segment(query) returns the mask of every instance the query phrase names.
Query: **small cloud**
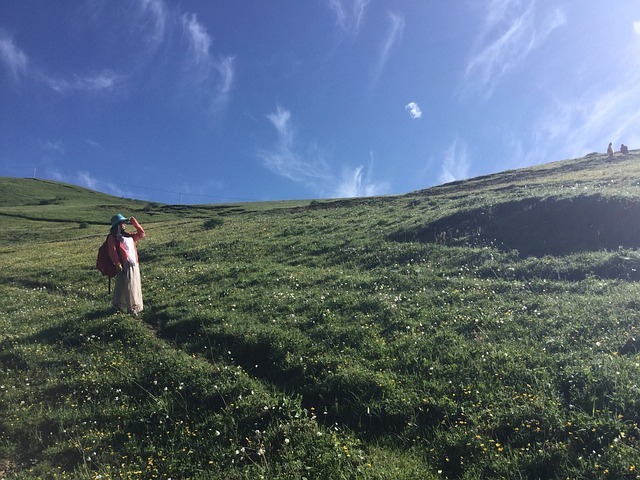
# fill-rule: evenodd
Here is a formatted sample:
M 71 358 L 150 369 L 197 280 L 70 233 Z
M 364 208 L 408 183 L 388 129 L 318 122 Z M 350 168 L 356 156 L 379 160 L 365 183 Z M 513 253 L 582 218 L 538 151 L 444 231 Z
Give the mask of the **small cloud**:
M 0 32 L 0 61 L 5 64 L 15 79 L 17 79 L 26 73 L 28 64 L 28 58 L 14 43 L 12 39 Z
M 640 21 L 638 21 L 633 23 L 634 33 L 640 36 Z
M 82 171 L 78 173 L 79 184 L 88 188 L 95 190 L 99 187 L 99 182 L 95 179 L 87 172 Z
M 267 115 L 268 119 L 275 128 L 278 134 L 278 142 L 275 148 L 268 151 L 264 151 L 259 154 L 265 166 L 275 173 L 296 182 L 307 183 L 314 183 L 320 180 L 324 181 L 329 178 L 327 166 L 319 152 L 313 149 L 306 155 L 302 155 L 297 151 L 297 147 L 294 143 L 294 128 L 291 122 L 291 112 L 278 106 L 275 112 Z
M 363 189 L 363 172 L 364 166 L 359 166 L 352 170 L 345 170 L 343 173 L 342 179 L 335 191 L 335 196 L 340 198 L 364 196 L 367 194 L 362 191 L 368 189 L 365 185 Z
M 69 175 L 58 175 L 57 180 L 62 182 L 75 184 L 97 191 L 103 192 L 120 197 L 125 197 L 136 198 L 136 193 L 134 192 L 122 189 L 120 184 L 108 181 L 99 180 L 92 176 L 89 172 L 83 171 L 77 171 Z
M 364 19 L 365 12 L 370 0 L 328 0 L 328 6 L 334 13 L 336 17 L 336 21 L 341 30 L 352 34 L 357 35 Z
M 405 111 L 406 109 L 409 113 L 410 117 L 414 119 L 417 119 L 422 117 L 422 112 L 418 104 L 414 102 L 411 102 L 405 106 Z
M 195 13 L 189 14 L 188 13 L 183 15 L 182 21 L 184 30 L 187 34 L 194 61 L 197 64 L 209 62 L 210 56 L 209 52 L 211 44 L 211 38 L 208 34 L 205 27 L 200 24 Z
M 53 90 L 59 93 L 64 93 L 76 91 L 87 92 L 96 92 L 100 91 L 111 90 L 118 84 L 124 80 L 124 77 L 113 72 L 109 71 L 104 71 L 95 75 L 81 76 L 76 76 L 71 79 L 57 79 L 44 75 L 40 75 L 40 80 L 46 84 Z
M 233 82 L 235 74 L 234 61 L 235 63 L 235 57 L 225 57 L 219 61 L 216 65 L 216 69 L 218 70 L 220 76 L 219 93 L 220 97 L 226 97 L 229 93 L 232 87 Z
M 375 183 L 371 180 L 370 175 L 371 167 L 368 172 L 362 164 L 356 168 L 344 170 L 341 178 L 332 195 L 333 197 L 342 198 L 365 197 L 369 196 L 382 195 L 388 191 L 388 185 L 384 183 L 380 184 Z
M 442 166 L 441 173 L 439 178 L 442 183 L 447 183 L 463 179 L 468 178 L 469 165 L 466 146 L 456 139 L 447 151 Z
M 141 4 L 140 4 L 142 16 L 140 20 L 140 24 L 148 28 L 149 32 L 147 38 L 148 43 L 154 46 L 158 45 L 164 40 L 167 20 L 167 9 L 165 3 L 161 0 L 142 0 Z
M 54 153 L 63 154 L 65 151 L 64 146 L 62 142 L 58 140 L 57 141 L 47 140 L 42 145 L 42 150 L 46 152 L 50 152 Z
M 284 109 L 278 105 L 275 113 L 267 114 L 267 117 L 276 129 L 279 135 L 280 143 L 281 147 L 284 148 L 289 149 L 293 142 L 293 130 L 290 123 L 291 117 L 290 111 Z

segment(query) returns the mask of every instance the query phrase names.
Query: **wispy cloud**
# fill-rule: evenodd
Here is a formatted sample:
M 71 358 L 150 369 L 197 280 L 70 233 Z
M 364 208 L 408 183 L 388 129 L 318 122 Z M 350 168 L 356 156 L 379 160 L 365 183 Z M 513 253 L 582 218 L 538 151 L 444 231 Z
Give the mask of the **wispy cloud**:
M 633 26 L 635 34 L 640 36 L 640 21 L 635 21 L 637 22 L 633 22 Z
M 235 57 L 231 56 L 215 57 L 211 51 L 212 41 L 205 27 L 198 20 L 196 14 L 187 13 L 182 16 L 182 26 L 188 41 L 190 55 L 187 70 L 194 74 L 190 81 L 200 88 L 204 95 L 208 96 L 209 106 L 213 113 L 219 111 L 227 102 L 232 89 L 235 76 Z
M 136 198 L 140 198 L 139 193 L 127 189 L 123 189 L 121 185 L 117 182 L 105 181 L 97 179 L 87 171 L 78 171 L 65 174 L 55 169 L 47 169 L 48 177 L 61 182 L 77 185 L 116 196 L 121 197 Z
M 533 143 L 537 145 L 538 155 L 537 161 L 547 161 L 575 157 L 594 151 L 604 151 L 608 142 L 622 142 L 633 146 L 640 144 L 640 134 L 637 127 L 640 123 L 640 99 L 637 95 L 637 84 L 640 79 L 640 71 L 630 72 L 628 82 L 618 88 L 602 92 L 589 91 L 574 98 L 563 99 L 547 109 L 540 121 L 535 125 Z
M 440 182 L 445 183 L 468 178 L 469 172 L 469 163 L 466 146 L 462 141 L 456 139 L 446 152 L 445 157 L 442 164 L 440 177 L 439 178 Z
M 417 119 L 422 117 L 422 112 L 419 106 L 416 102 L 409 102 L 405 107 L 405 111 L 406 109 L 409 113 L 410 117 L 414 119 Z
M 62 141 L 58 140 L 47 140 L 42 142 L 41 146 L 42 152 L 49 152 L 61 154 L 65 153 L 65 149 Z
M 82 171 L 78 173 L 79 180 L 80 180 L 79 184 L 88 188 L 95 190 L 99 187 L 99 182 L 94 178 L 90 175 L 90 173 L 83 171 Z
M 165 38 L 166 27 L 168 19 L 168 14 L 166 5 L 163 0 L 142 0 L 140 4 L 142 18 L 141 23 L 144 26 L 148 26 L 148 30 L 147 41 L 151 46 L 155 47 L 162 43 Z
M 7 68 L 15 80 L 26 74 L 28 66 L 28 59 L 25 53 L 14 44 L 13 39 L 1 31 L 0 32 L 0 60 Z
M 328 6 L 334 13 L 336 17 L 336 21 L 340 29 L 350 34 L 357 35 L 359 32 L 364 19 L 367 7 L 371 0 L 328 0 Z
M 566 64 L 560 80 L 554 82 L 544 91 L 549 97 L 540 99 L 536 109 L 537 116 L 530 117 L 526 135 L 508 127 L 501 134 L 509 153 L 512 165 L 519 167 L 577 157 L 593 152 L 604 152 L 609 142 L 613 142 L 616 149 L 622 142 L 633 148 L 640 146 L 640 98 L 637 93 L 637 86 L 640 81 L 640 33 L 636 28 L 636 23 L 629 19 L 627 24 L 621 21 L 619 33 L 625 40 L 615 49 L 605 42 L 607 54 L 606 68 L 602 68 L 602 55 L 571 58 L 574 63 Z M 604 42 L 598 37 L 593 44 L 599 46 Z M 559 55 L 565 55 L 562 46 L 558 45 Z M 590 39 L 580 37 L 582 44 Z M 549 69 L 542 67 L 547 75 Z M 594 47 L 589 44 L 585 48 Z
M 370 158 L 370 165 L 368 171 L 363 165 L 353 168 L 345 167 L 339 177 L 334 174 L 320 149 L 314 145 L 308 148 L 301 147 L 297 141 L 295 129 L 292 123 L 292 116 L 290 111 L 278 106 L 275 112 L 268 114 L 267 118 L 278 134 L 278 142 L 273 149 L 261 151 L 258 155 L 265 167 L 277 174 L 290 180 L 312 188 L 315 194 L 342 197 L 367 196 L 381 194 L 387 191 L 387 184 L 373 182 L 370 177 L 374 158 Z
M 230 92 L 232 88 L 233 82 L 235 75 L 235 57 L 223 57 L 216 65 L 220 78 L 220 86 L 219 91 L 221 96 L 226 97 Z
M 380 183 L 376 182 L 371 178 L 373 169 L 373 155 L 371 152 L 369 166 L 368 170 L 364 165 L 353 168 L 347 168 L 343 170 L 342 175 L 335 189 L 331 194 L 332 197 L 343 198 L 372 196 L 385 194 L 389 189 L 388 184 L 384 182 Z
M 267 118 L 276 130 L 278 135 L 278 141 L 276 147 L 269 151 L 260 152 L 260 157 L 266 167 L 275 173 L 296 182 L 315 184 L 317 182 L 324 182 L 330 179 L 326 162 L 317 154 L 304 156 L 299 153 L 294 141 L 295 133 L 291 120 L 291 112 L 279 106 L 274 113 L 268 114 Z
M 523 62 L 526 57 L 543 43 L 553 31 L 565 23 L 565 16 L 560 8 L 556 8 L 542 18 L 538 20 L 537 2 L 525 3 L 515 0 L 494 0 L 487 5 L 487 12 L 484 22 L 484 26 L 477 45 L 469 60 L 465 73 L 465 80 L 477 88 L 484 91 L 490 96 L 498 81 L 513 68 Z
M 41 71 L 30 63 L 26 54 L 19 48 L 15 44 L 12 39 L 0 32 L 0 60 L 7 66 L 13 77 L 17 80 L 21 77 L 29 78 L 49 86 L 53 90 L 59 93 L 67 93 L 71 91 L 75 91 L 94 92 L 113 89 L 116 85 L 124 80 L 124 77 L 108 70 L 96 74 L 84 76 L 78 75 L 74 75 L 71 79 L 61 78 L 55 78 Z
M 85 76 L 74 75 L 71 79 L 59 78 L 54 78 L 44 74 L 39 74 L 35 76 L 55 91 L 62 94 L 76 91 L 81 92 L 95 92 L 112 90 L 124 81 L 125 77 L 108 70 L 97 74 Z
M 197 64 L 203 64 L 208 65 L 211 61 L 210 53 L 211 39 L 204 26 L 198 22 L 196 13 L 187 13 L 183 15 L 182 25 L 188 37 L 188 38 L 193 60 Z
M 378 80 L 390 56 L 393 46 L 400 41 L 404 31 L 405 23 L 404 16 L 401 14 L 396 14 L 389 11 L 387 15 L 389 27 L 386 35 L 381 45 L 371 84 L 374 85 Z

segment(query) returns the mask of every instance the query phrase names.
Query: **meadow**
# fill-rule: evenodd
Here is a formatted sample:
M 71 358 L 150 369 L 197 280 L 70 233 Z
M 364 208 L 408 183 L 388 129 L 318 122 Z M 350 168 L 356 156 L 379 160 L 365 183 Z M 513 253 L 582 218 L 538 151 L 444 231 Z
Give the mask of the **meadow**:
M 640 479 L 640 181 L 640 151 L 610 161 L 598 154 L 456 182 L 399 196 L 330 200 L 201 205 L 167 205 L 117 198 L 69 185 L 34 179 L 0 178 L 0 479 L 480 479 Z M 95 257 L 114 213 L 137 216 L 148 235 L 139 245 L 145 309 L 139 318 L 111 313 L 106 281 L 95 268 Z

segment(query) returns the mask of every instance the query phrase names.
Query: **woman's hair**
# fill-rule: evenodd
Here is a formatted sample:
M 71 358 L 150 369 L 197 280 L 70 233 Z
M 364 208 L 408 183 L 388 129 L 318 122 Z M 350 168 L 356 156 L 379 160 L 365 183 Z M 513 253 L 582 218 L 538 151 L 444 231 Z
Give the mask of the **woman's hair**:
M 117 235 L 119 231 L 120 227 L 120 224 L 116 224 L 111 227 L 110 232 L 111 233 L 115 235 Z

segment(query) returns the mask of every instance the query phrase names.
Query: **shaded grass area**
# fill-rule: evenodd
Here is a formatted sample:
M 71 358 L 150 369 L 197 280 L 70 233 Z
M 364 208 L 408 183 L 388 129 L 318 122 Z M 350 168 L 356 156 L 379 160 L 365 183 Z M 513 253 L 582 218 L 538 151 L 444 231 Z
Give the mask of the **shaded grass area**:
M 535 197 L 502 203 L 487 207 L 458 212 L 416 229 L 394 233 L 390 238 L 400 241 L 416 241 L 460 245 L 468 244 L 476 246 L 490 245 L 507 250 L 516 250 L 522 257 L 551 255 L 559 256 L 578 252 L 621 248 L 637 248 L 640 244 L 640 226 L 636 220 L 640 215 L 640 203 L 635 199 L 605 197 L 598 195 L 560 199 L 552 198 L 540 199 Z

